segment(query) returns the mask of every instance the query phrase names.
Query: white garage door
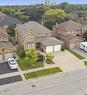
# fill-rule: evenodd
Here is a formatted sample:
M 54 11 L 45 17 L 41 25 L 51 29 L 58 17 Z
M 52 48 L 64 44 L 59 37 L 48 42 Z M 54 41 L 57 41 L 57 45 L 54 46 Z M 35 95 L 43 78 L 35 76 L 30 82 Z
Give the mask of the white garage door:
M 5 60 L 9 60 L 8 59 L 13 57 L 13 53 L 8 53 L 3 56 L 5 56 Z
M 46 52 L 53 52 L 53 46 L 47 46 L 46 48 Z
M 71 43 L 70 46 L 70 48 L 75 48 L 76 46 L 76 44 L 75 43 Z
M 55 45 L 54 48 L 54 52 L 57 51 L 61 51 L 61 45 Z
M 0 55 L 0 62 L 4 61 L 3 60 L 3 57 L 1 53 Z

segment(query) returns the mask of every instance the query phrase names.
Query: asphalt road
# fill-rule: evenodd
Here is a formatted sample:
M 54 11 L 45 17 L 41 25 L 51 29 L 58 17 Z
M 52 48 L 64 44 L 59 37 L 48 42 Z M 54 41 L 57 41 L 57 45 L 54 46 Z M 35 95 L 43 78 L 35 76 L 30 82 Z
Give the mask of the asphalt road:
M 0 63 L 0 74 L 5 74 L 15 72 L 19 71 L 17 70 L 11 70 L 9 67 L 7 62 L 3 63 Z
M 20 75 L 16 75 L 16 76 L 9 77 L 0 79 L 0 86 L 3 85 L 16 82 L 21 81 L 22 81 L 22 79 Z
M 10 84 L 12 85 L 1 86 L 0 89 L 0 95 L 85 95 L 87 92 L 87 69 L 85 69 L 87 68 L 75 71 L 63 73 L 60 73 L 48 76 L 43 77 L 36 79 L 34 79 L 26 81 L 22 81 L 18 83 Z M 33 88 L 32 85 L 35 85 Z

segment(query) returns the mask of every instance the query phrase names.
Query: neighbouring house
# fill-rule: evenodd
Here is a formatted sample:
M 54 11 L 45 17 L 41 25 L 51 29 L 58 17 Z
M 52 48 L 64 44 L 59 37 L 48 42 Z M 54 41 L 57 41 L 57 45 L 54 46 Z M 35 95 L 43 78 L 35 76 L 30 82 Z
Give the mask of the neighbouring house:
M 18 19 L 14 17 L 8 16 L 10 15 L 5 15 L 5 14 L 1 12 L 0 15 L 0 26 L 4 26 L 7 27 L 11 25 L 12 24 L 22 24 L 22 22 Z
M 12 45 L 14 44 L 10 43 L 8 37 L 9 37 L 7 33 L 6 32 L 6 28 L 0 27 L 0 63 L 3 62 L 7 61 L 9 57 L 10 58 L 15 57 L 15 53 L 16 47 L 14 46 Z
M 78 16 L 76 12 L 70 12 L 68 15 L 69 18 L 73 20 L 77 20 L 78 18 Z
M 82 37 L 84 33 L 86 30 L 86 26 L 82 25 L 81 24 L 76 22 L 72 20 L 68 20 L 70 21 L 66 21 L 62 23 L 58 24 L 57 22 L 56 25 L 53 26 L 53 36 L 61 40 L 65 43 L 65 46 L 71 48 L 75 48 L 79 47 L 80 43 L 81 42 L 85 40 L 82 38 Z
M 34 48 L 45 51 L 46 52 L 50 52 L 61 51 L 61 46 L 63 43 L 63 42 L 53 37 L 52 38 L 52 34 L 53 32 L 45 27 L 34 21 L 28 21 L 30 22 L 21 25 L 17 25 L 16 30 L 16 34 L 15 32 L 16 36 L 16 40 L 19 45 L 25 50 L 29 49 L 30 48 Z

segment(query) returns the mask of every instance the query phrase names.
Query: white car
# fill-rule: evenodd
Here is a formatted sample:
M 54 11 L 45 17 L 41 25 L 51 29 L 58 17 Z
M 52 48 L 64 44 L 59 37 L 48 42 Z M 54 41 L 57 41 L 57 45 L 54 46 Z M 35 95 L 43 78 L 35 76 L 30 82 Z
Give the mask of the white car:
M 11 70 L 12 69 L 13 70 L 18 68 L 18 66 L 16 60 L 13 58 L 9 58 L 8 60 L 8 64 Z

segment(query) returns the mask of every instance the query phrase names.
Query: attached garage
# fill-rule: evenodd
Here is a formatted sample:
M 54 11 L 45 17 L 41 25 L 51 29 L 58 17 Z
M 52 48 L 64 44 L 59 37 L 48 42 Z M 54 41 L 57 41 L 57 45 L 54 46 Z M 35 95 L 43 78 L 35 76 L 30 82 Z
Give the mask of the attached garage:
M 8 59 L 13 57 L 15 55 L 13 55 L 15 52 L 16 48 L 17 47 L 13 46 L 14 45 L 9 42 L 0 42 L 0 63 L 6 62 Z
M 63 43 L 63 42 L 53 37 L 45 37 L 47 38 L 40 39 L 40 41 L 42 45 L 43 49 L 45 49 L 45 52 L 54 52 L 61 51 L 61 47 Z
M 46 48 L 46 52 L 53 52 L 53 46 L 47 46 Z
M 54 52 L 61 51 L 61 45 L 54 45 L 52 46 L 47 46 L 46 48 L 46 52 Z
M 74 43 L 70 43 L 70 46 L 68 47 L 73 48 L 78 48 L 80 46 L 80 42 L 76 42 Z
M 54 45 L 54 52 L 59 51 L 61 51 L 61 45 Z
M 9 60 L 8 59 L 13 57 L 13 53 L 8 53 L 4 54 L 4 56 L 5 60 Z
M 3 55 L 1 54 L 0 54 L 0 61 L 1 63 L 3 59 Z
M 75 48 L 76 46 L 76 44 L 74 43 L 70 43 L 70 48 Z

